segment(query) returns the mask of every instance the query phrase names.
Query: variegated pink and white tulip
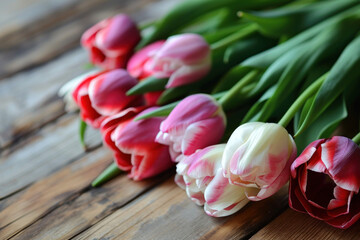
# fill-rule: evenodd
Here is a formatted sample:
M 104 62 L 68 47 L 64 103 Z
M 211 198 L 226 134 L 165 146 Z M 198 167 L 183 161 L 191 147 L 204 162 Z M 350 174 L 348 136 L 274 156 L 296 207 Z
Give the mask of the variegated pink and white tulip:
M 201 149 L 211 145 L 217 144 L 221 139 L 225 130 L 226 122 L 226 118 L 221 106 L 217 103 L 215 99 L 209 95 L 203 94 L 196 94 L 187 97 L 180 102 L 172 111 L 166 119 L 161 123 L 159 132 L 156 138 L 156 141 L 170 146 L 170 153 L 174 161 L 178 161 L 177 157 L 181 155 L 189 155 L 193 153 L 198 149 Z
M 137 84 L 137 80 L 132 77 L 124 70 L 120 69 L 116 69 L 108 72 L 98 72 L 94 74 L 88 75 L 79 83 L 72 93 L 73 99 L 79 107 L 81 112 L 81 116 L 84 121 L 95 128 L 99 128 L 101 123 L 106 117 L 118 113 L 127 107 L 143 105 L 143 100 L 141 96 L 127 96 L 126 92 Z
M 188 84 L 197 81 L 206 75 L 209 71 L 211 67 L 211 51 L 209 45 L 199 34 L 187 34 L 176 35 L 169 38 L 165 41 L 159 41 L 149 45 L 132 56 L 127 67 L 128 71 L 134 76 L 142 78 L 152 76 L 158 78 L 169 78 L 166 88 L 175 87 Z
M 79 107 L 73 98 L 73 93 L 79 84 L 81 82 L 86 78 L 92 75 L 96 74 L 100 72 L 99 70 L 92 70 L 77 77 L 71 80 L 66 83 L 59 89 L 58 94 L 59 96 L 63 98 L 65 105 L 65 110 L 68 112 L 73 112 L 79 110 Z
M 246 195 L 250 200 L 255 201 L 264 199 L 274 194 L 289 180 L 290 174 L 290 167 L 296 156 L 296 146 L 293 139 L 283 127 L 277 124 L 269 123 L 251 122 L 239 126 L 232 134 L 226 146 L 222 161 L 222 166 L 224 170 L 224 176 L 233 184 L 246 187 Z
M 107 70 L 112 70 L 112 69 L 125 67 L 128 60 L 132 53 L 134 48 L 140 40 L 141 38 L 140 32 L 134 22 L 130 18 L 130 17 L 124 14 L 120 14 L 104 20 L 98 23 L 86 31 L 82 36 L 81 43 L 85 49 L 87 49 L 90 55 L 90 59 L 92 63 Z
M 164 118 L 160 117 L 156 117 L 142 120 L 134 121 L 134 118 L 146 113 L 155 109 L 156 108 L 151 108 L 144 110 L 145 107 L 138 107 L 136 108 L 129 108 L 104 120 L 101 126 L 101 132 L 103 136 L 104 143 L 114 152 L 115 162 L 120 169 L 124 171 L 129 171 L 129 177 L 136 181 L 151 177 L 163 172 L 173 166 L 174 164 L 171 160 L 169 153 L 168 146 L 160 144 L 154 141 L 157 131 L 161 122 Z
M 154 74 L 153 73 L 153 68 L 152 70 L 153 63 L 153 59 L 157 52 L 161 49 L 165 42 L 165 40 L 159 40 L 144 47 L 134 54 L 133 55 L 130 59 L 127 65 L 127 70 L 131 76 L 132 76 L 138 79 L 143 79 L 149 77 Z
M 289 203 L 290 207 L 298 211 L 306 213 L 315 218 L 322 220 L 331 225 L 338 228 L 345 229 L 354 224 L 360 217 L 360 148 L 352 140 L 345 137 L 336 136 L 329 139 L 322 139 L 312 142 L 293 163 L 291 166 L 291 177 L 289 191 Z
M 239 210 L 249 202 L 245 195 L 245 189 L 240 186 L 230 184 L 227 178 L 224 177 L 222 173 L 221 162 L 222 155 L 225 148 L 225 144 L 217 144 L 198 151 L 189 156 L 183 156 L 182 160 L 177 165 L 177 174 L 174 181 L 182 188 L 186 190 L 187 195 L 198 205 L 204 205 L 204 210 L 209 216 L 220 217 L 231 215 Z

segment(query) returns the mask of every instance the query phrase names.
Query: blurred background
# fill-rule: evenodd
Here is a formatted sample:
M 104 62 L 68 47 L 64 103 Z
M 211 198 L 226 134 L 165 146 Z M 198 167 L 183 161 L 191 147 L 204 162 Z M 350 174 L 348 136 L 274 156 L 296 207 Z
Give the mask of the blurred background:
M 0 17 L 0 145 L 0 151 L 2 155 L 7 151 L 8 147 L 48 123 L 65 114 L 62 101 L 57 95 L 58 89 L 66 82 L 86 71 L 87 59 L 87 54 L 80 46 L 79 41 L 82 33 L 91 26 L 101 20 L 121 12 L 127 13 L 138 23 L 158 18 L 181 0 L 60 0 L 1 0 Z

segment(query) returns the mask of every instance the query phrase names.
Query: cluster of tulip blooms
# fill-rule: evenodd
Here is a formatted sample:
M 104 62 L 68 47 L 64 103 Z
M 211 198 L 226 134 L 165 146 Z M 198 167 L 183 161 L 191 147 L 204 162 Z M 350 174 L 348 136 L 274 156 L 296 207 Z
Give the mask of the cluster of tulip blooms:
M 113 151 L 115 162 L 92 184 L 97 187 L 121 171 L 129 172 L 129 177 L 136 181 L 151 177 L 170 169 L 176 164 L 175 181 L 196 204 L 203 206 L 208 215 L 216 217 L 228 216 L 238 211 L 250 201 L 260 201 L 273 195 L 289 181 L 289 204 L 291 208 L 308 214 L 338 228 L 348 228 L 360 218 L 360 136 L 357 129 L 351 129 L 355 137 L 333 136 L 333 132 L 344 119 L 360 117 L 357 107 L 353 115 L 346 110 L 357 104 L 360 78 L 360 4 L 356 0 L 308 1 L 271 1 L 206 0 L 184 2 L 159 20 L 139 27 L 127 15 L 121 14 L 99 22 L 84 33 L 81 40 L 82 46 L 89 52 L 91 64 L 100 67 L 73 80 L 61 89 L 67 103 L 67 110 L 81 109 L 81 138 L 83 142 L 85 125 L 100 129 L 105 144 Z

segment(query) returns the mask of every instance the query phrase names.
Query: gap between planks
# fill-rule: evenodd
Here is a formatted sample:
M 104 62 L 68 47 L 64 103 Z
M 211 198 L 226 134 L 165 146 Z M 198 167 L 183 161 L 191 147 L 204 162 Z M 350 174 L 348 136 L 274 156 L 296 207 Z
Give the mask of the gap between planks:
M 151 191 L 122 208 L 113 213 L 92 227 L 76 235 L 71 239 L 160 239 L 225 239 L 247 239 L 250 234 L 257 231 L 281 213 L 286 208 L 287 202 L 287 191 L 286 187 L 281 189 L 277 194 L 263 201 L 250 203 L 237 213 L 231 216 L 222 218 L 213 218 L 206 215 L 202 207 L 196 206 L 186 195 L 185 191 L 176 186 L 171 178 Z

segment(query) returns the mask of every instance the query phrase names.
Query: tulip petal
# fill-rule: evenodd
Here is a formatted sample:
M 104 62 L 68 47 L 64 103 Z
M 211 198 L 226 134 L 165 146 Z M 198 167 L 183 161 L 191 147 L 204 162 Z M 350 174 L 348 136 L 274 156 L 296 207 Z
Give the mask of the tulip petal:
M 352 225 L 357 221 L 360 219 L 360 195 L 358 194 L 357 194 L 353 196 L 351 201 L 349 213 L 345 215 L 342 215 L 338 217 L 328 220 L 326 222 L 331 225 L 338 228 L 345 229 L 349 228 Z
M 89 95 L 93 108 L 99 113 L 106 116 L 110 116 L 115 114 L 122 110 L 126 107 L 130 105 L 130 103 L 134 102 L 140 97 L 136 96 L 127 96 L 125 92 L 137 84 L 137 80 L 129 76 L 126 71 L 119 69 L 118 70 L 114 70 L 103 75 L 99 76 L 91 81 L 89 85 Z
M 239 210 L 248 203 L 248 201 L 245 195 L 245 189 L 242 187 L 234 185 L 230 185 L 227 179 L 223 177 L 221 168 L 219 168 L 214 178 L 210 183 L 206 189 L 204 195 L 206 203 L 204 208 L 207 214 L 211 216 L 217 217 L 221 217 L 230 215 L 234 213 Z
M 155 42 L 143 48 L 134 54 L 130 59 L 127 66 L 127 69 L 130 75 L 136 78 L 141 79 L 149 77 L 152 73 L 151 68 L 150 70 L 150 65 L 152 65 L 152 58 L 160 48 L 161 48 L 165 41 L 164 40 L 160 40 L 160 41 Z
M 171 88 L 189 84 L 205 76 L 209 71 L 211 67 L 211 60 L 209 57 L 208 60 L 207 60 L 202 63 L 198 65 L 186 65 L 182 66 L 175 71 L 170 77 L 168 83 L 166 84 L 166 88 Z
M 188 155 L 194 153 L 197 149 L 201 149 L 211 145 L 216 144 L 220 141 L 224 132 L 225 127 L 223 121 L 222 117 L 214 117 L 216 118 L 207 119 L 191 124 L 188 126 L 185 132 L 183 142 L 182 140 L 181 150 L 183 154 Z
M 339 136 L 335 136 L 321 145 L 323 151 L 321 157 L 332 178 L 338 186 L 349 191 L 353 191 L 359 194 L 360 182 L 360 148 L 354 142 L 347 138 Z

